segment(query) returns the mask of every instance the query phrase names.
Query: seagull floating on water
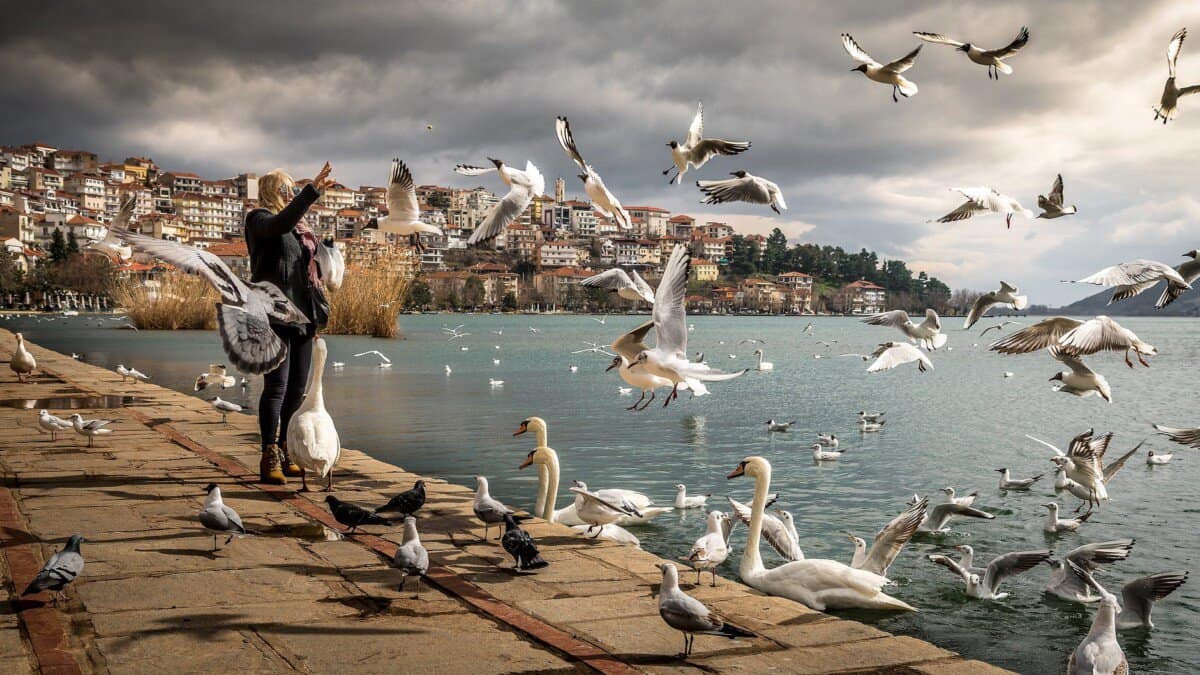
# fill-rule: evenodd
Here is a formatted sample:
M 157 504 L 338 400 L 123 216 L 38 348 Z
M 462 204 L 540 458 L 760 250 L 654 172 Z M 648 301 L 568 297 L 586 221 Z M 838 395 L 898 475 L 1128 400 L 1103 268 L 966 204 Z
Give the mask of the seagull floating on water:
M 227 374 L 226 366 L 219 364 L 210 364 L 207 372 L 201 373 L 197 378 L 194 385 L 194 391 L 200 391 L 211 385 L 215 385 L 222 389 L 232 388 L 238 383 L 235 377 Z
M 1005 491 L 1027 491 L 1045 474 L 1039 474 L 1027 479 L 1016 479 L 1010 478 L 1009 468 L 999 468 L 994 470 L 1001 474 L 999 481 L 999 489 Z
M 1000 592 L 999 587 L 1005 580 L 1027 571 L 1048 560 L 1051 554 L 1049 550 L 1030 551 L 1009 553 L 997 557 L 988 564 L 982 576 L 965 568 L 945 555 L 928 555 L 930 561 L 943 566 L 960 576 L 966 585 L 965 593 L 969 597 L 988 600 L 1001 600 L 1010 594 Z

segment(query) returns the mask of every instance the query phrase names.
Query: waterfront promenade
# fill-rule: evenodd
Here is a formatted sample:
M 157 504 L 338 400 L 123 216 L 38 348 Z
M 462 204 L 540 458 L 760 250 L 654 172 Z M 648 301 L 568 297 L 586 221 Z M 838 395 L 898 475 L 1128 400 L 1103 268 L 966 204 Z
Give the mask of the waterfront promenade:
M 397 590 L 400 574 L 388 564 L 401 530 L 375 527 L 344 537 L 322 502 L 324 493 L 257 485 L 257 422 L 249 415 L 233 415 L 225 426 L 207 401 L 150 384 L 122 383 L 119 375 L 31 345 L 42 369 L 32 384 L 20 384 L 6 367 L 0 374 L 0 462 L 5 484 L 0 489 L 0 578 L 0 673 L 189 672 L 220 669 L 253 672 L 420 672 L 459 673 L 584 671 L 629 672 L 980 673 L 1007 672 L 908 637 L 896 637 L 857 622 L 838 619 L 721 579 L 718 587 L 691 587 L 692 574 L 683 573 L 684 588 L 756 638 L 732 641 L 700 635 L 688 662 L 676 659 L 683 642 L 657 615 L 658 556 L 603 541 L 580 539 L 565 528 L 536 520 L 526 524 L 551 566 L 534 574 L 517 574 L 497 542 L 480 542 L 469 489 L 427 477 L 428 503 L 419 516 L 419 530 L 434 563 L 419 599 Z M 126 408 L 76 410 L 85 416 L 116 420 L 115 433 L 86 448 L 86 439 L 70 433 L 53 442 L 36 428 L 36 402 L 30 410 L 8 407 L 12 400 L 134 396 Z M 422 477 L 346 449 L 335 471 L 335 495 L 363 505 L 377 505 Z M 73 533 L 83 534 L 86 569 L 57 607 L 45 596 L 15 598 L 50 555 Z M 211 554 L 212 537 L 195 520 L 209 482 L 221 485 L 225 499 L 260 536 L 241 539 Z M 15 344 L 12 333 L 0 330 L 0 354 L 8 355 Z

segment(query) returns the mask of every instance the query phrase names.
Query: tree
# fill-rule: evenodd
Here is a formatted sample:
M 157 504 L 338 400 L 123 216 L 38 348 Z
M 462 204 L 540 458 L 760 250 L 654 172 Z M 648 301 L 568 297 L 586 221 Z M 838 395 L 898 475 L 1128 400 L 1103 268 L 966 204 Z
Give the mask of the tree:
M 51 243 L 49 247 L 49 262 L 56 263 L 66 260 L 69 254 L 69 250 L 61 229 L 56 228 L 52 235 Z
M 425 283 L 421 281 L 414 281 L 410 289 L 405 303 L 408 308 L 422 309 L 432 304 L 434 299 L 430 287 Z
M 471 308 L 479 307 L 484 303 L 486 292 L 483 282 L 478 276 L 471 276 L 466 279 L 464 284 L 462 300 L 464 305 Z
M 502 300 L 502 306 L 505 311 L 515 311 L 517 308 L 517 301 L 516 297 L 512 292 L 504 293 Z
M 24 281 L 24 276 L 21 271 L 17 266 L 13 256 L 4 251 L 0 251 L 0 292 L 7 293 L 14 293 L 22 290 L 22 286 Z
M 759 248 L 757 242 L 746 238 L 740 235 L 733 235 L 732 240 L 732 249 L 728 269 L 731 274 L 739 276 L 748 276 L 759 272 Z
M 69 255 L 78 254 L 80 250 L 79 244 L 75 234 L 74 230 L 69 230 L 67 237 L 67 251 Z
M 788 257 L 787 238 L 779 228 L 774 228 L 767 238 L 763 254 L 762 270 L 770 274 L 778 274 L 782 271 Z

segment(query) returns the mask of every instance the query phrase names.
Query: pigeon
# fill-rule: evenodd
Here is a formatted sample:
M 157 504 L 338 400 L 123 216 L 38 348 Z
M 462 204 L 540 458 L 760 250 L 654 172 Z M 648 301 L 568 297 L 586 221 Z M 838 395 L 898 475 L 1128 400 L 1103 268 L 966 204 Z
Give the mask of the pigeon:
M 239 514 L 232 508 L 224 504 L 219 486 L 214 483 L 210 483 L 204 488 L 207 494 L 203 508 L 199 513 L 199 521 L 206 529 L 221 533 L 229 533 L 224 545 L 230 544 L 235 537 L 252 533 L 245 528 Z M 213 534 L 213 551 L 217 551 L 217 534 Z
M 1002 60 L 1016 54 L 1027 44 L 1029 37 L 1028 27 L 1022 27 L 1015 39 L 1004 47 L 990 50 L 984 50 L 970 43 L 964 43 L 936 33 L 913 31 L 914 35 L 927 42 L 951 46 L 965 53 L 972 62 L 988 67 L 988 78 L 998 80 L 1000 73 L 1011 74 L 1014 70 Z
M 605 289 L 615 293 L 621 298 L 636 301 L 643 301 L 654 304 L 654 290 L 634 269 L 627 273 L 621 268 L 613 268 L 584 279 L 580 282 L 580 286 Z
M 349 502 L 342 501 L 329 494 L 325 500 L 335 519 L 341 524 L 350 528 L 350 532 L 355 532 L 358 527 L 365 525 L 378 525 L 391 526 L 392 522 L 365 509 Z
M 1033 212 L 1025 208 L 1015 199 L 986 186 L 975 187 L 955 187 L 950 189 L 963 195 L 968 200 L 957 208 L 936 220 L 936 222 L 944 223 L 961 221 L 983 213 L 1000 213 L 1005 215 L 1007 229 L 1011 227 L 1012 215 L 1019 214 L 1028 219 L 1034 218 Z
M 228 424 L 227 419 L 228 414 L 242 411 L 242 406 L 222 399 L 218 396 L 212 400 L 212 404 L 215 409 L 221 413 L 222 417 L 222 424 Z
M 85 561 L 80 551 L 80 544 L 86 540 L 80 534 L 73 534 L 61 550 L 52 555 L 21 595 L 26 596 L 35 594 L 45 591 L 51 591 L 59 598 L 63 597 L 63 590 L 81 574 L 84 568 Z
M 504 513 L 503 518 L 505 531 L 501 538 L 502 547 L 514 558 L 515 569 L 522 571 L 529 571 L 547 567 L 549 563 L 540 557 L 536 543 L 530 534 L 521 529 L 511 513 Z
M 1195 85 L 1179 88 L 1176 84 L 1176 63 L 1187 33 L 1187 28 L 1181 28 L 1172 38 L 1168 46 L 1167 53 L 1169 76 L 1165 84 L 1158 108 L 1155 108 L 1155 121 L 1161 118 L 1164 125 L 1176 116 L 1178 99 L 1182 97 L 1200 92 L 1200 85 Z
M 375 221 L 375 227 L 382 232 L 409 236 L 411 245 L 419 251 L 425 250 L 420 239 L 421 234 L 441 235 L 442 231 L 436 227 L 420 221 L 420 209 L 414 181 L 408 168 L 400 159 L 394 158 L 392 164 L 386 198 L 388 215 Z
M 893 101 L 898 102 L 897 93 L 907 98 L 918 93 L 918 86 L 901 75 L 913 66 L 921 48 L 920 45 L 905 56 L 886 64 L 881 64 L 877 62 L 861 48 L 850 34 L 842 32 L 841 37 L 844 49 L 853 59 L 861 64 L 850 72 L 862 72 L 864 76 L 873 81 L 893 86 Z
M 700 101 L 695 116 L 689 127 L 686 139 L 683 143 L 673 140 L 666 144 L 671 150 L 673 165 L 662 172 L 665 176 L 674 168 L 678 173 L 668 181 L 678 184 L 682 182 L 682 178 L 689 168 L 700 169 L 715 155 L 736 155 L 750 148 L 751 142 L 731 141 L 703 138 L 703 107 Z
M 780 214 L 788 208 L 779 187 L 775 182 L 750 174 L 742 169 L 729 174 L 735 178 L 720 180 L 700 180 L 695 183 L 707 197 L 700 203 L 707 204 L 718 204 L 734 202 L 743 202 L 769 205 L 775 213 Z
M 374 513 L 378 514 L 384 512 L 395 512 L 405 516 L 413 516 L 424 506 L 426 499 L 425 480 L 418 480 L 411 489 L 400 493 L 394 496 L 385 504 L 375 509 Z
M 206 250 L 121 229 L 114 229 L 118 237 L 136 251 L 171 264 L 179 270 L 201 276 L 217 290 L 222 300 L 217 305 L 217 320 L 223 348 L 236 368 L 250 374 L 262 374 L 274 370 L 286 357 L 286 345 L 272 329 L 272 324 L 280 325 L 303 326 L 311 322 L 278 288 L 269 282 L 247 282 L 237 277 L 221 259 Z
M 1133 261 L 1110 266 L 1082 279 L 1076 280 L 1067 280 L 1066 283 L 1083 283 L 1116 287 L 1108 305 L 1135 296 L 1162 281 L 1167 281 L 1169 291 L 1177 295 L 1192 288 L 1176 269 L 1157 261 L 1139 259 Z
M 468 245 L 473 246 L 493 240 L 520 217 L 534 197 L 542 194 L 544 189 L 544 177 L 532 163 L 527 161 L 524 171 L 513 169 L 498 159 L 489 158 L 495 167 L 489 168 L 461 165 L 455 167 L 456 172 L 463 175 L 475 176 L 496 171 L 504 183 L 510 187 L 510 191 L 503 197 L 472 233 L 468 239 Z
M 964 322 L 964 329 L 969 329 L 993 307 L 997 305 L 1004 304 L 1015 310 L 1024 310 L 1028 305 L 1028 297 L 1024 295 L 1018 295 L 1020 289 L 1001 280 L 999 289 L 985 293 L 974 302 Z
M 1051 219 L 1077 214 L 1077 208 L 1074 204 L 1068 207 L 1063 207 L 1063 186 L 1062 175 L 1058 173 L 1048 196 L 1039 195 L 1037 203 L 1042 212 L 1035 217 L 1041 219 Z
M 754 634 L 722 622 L 701 602 L 683 592 L 679 587 L 678 576 L 678 569 L 673 563 L 663 562 L 658 565 L 663 574 L 658 601 L 659 613 L 668 626 L 682 632 L 685 639 L 684 651 L 679 655 L 684 658 L 692 653 L 695 634 L 701 634 L 719 636 L 731 639 L 753 637 Z
M 632 230 L 632 222 L 628 213 L 618 200 L 605 185 L 598 173 L 582 158 L 575 143 L 567 118 L 559 115 L 556 119 L 556 134 L 561 146 L 568 155 L 578 166 L 583 173 L 577 176 L 583 181 L 585 194 L 591 199 L 593 208 L 604 217 L 614 221 L 621 230 Z
M 429 566 L 429 558 L 427 550 L 421 544 L 416 526 L 416 519 L 410 515 L 404 518 L 404 529 L 402 541 L 397 548 L 393 558 L 393 565 L 402 572 L 402 576 L 399 589 L 402 593 L 408 575 L 416 575 L 416 593 L 419 597 L 420 579 L 426 576 Z

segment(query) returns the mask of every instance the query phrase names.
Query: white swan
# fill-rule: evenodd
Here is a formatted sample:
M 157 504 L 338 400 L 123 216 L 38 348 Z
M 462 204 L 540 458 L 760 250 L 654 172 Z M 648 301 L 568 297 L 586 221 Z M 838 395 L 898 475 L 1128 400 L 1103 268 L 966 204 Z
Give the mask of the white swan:
M 326 492 L 332 489 L 332 470 L 340 456 L 340 441 L 332 419 L 325 408 L 323 396 L 323 370 L 327 356 L 327 348 L 323 339 L 318 338 L 314 341 L 311 367 L 303 401 L 290 420 L 287 433 L 288 453 L 302 469 L 302 491 L 307 491 L 306 474 L 310 470 L 326 480 Z
M 727 477 L 732 478 L 745 475 L 756 479 L 749 535 L 739 570 L 742 580 L 752 587 L 765 593 L 794 600 L 814 610 L 856 608 L 915 611 L 910 605 L 881 592 L 882 587 L 890 582 L 887 578 L 873 573 L 855 569 L 842 563 L 830 560 L 810 559 L 789 562 L 769 570 L 764 568 L 759 550 L 763 515 L 770 487 L 771 465 L 766 459 L 758 456 L 751 456 L 744 459 Z
M 24 383 L 27 377 L 37 366 L 34 356 L 26 349 L 23 334 L 18 332 L 14 334 L 17 341 L 16 346 L 10 361 L 10 367 L 17 375 L 20 382 Z
M 755 350 L 754 354 L 758 356 L 758 360 L 756 368 L 759 371 L 773 371 L 773 363 L 764 361 L 763 358 L 764 354 L 762 348 Z

